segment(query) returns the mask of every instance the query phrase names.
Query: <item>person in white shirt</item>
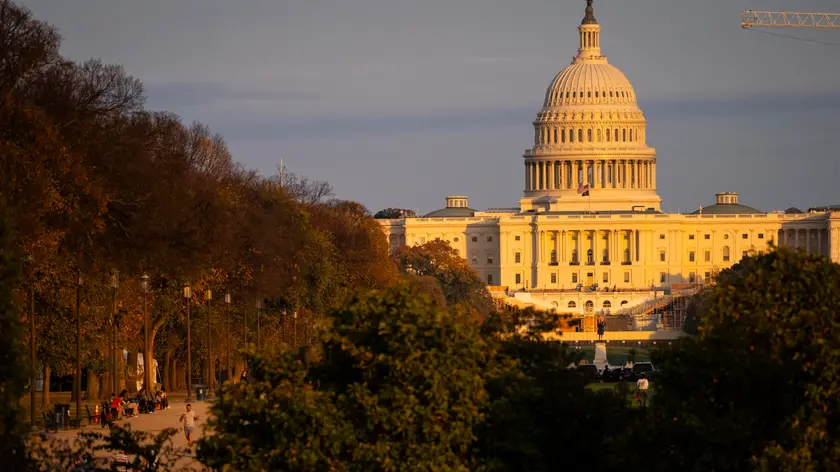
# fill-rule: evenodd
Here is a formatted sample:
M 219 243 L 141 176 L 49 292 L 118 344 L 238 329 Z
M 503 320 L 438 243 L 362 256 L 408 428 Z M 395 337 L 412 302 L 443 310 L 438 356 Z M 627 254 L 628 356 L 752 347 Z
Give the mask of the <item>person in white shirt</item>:
M 643 376 L 637 380 L 637 387 L 639 396 L 639 400 L 640 406 L 645 407 L 646 405 L 649 383 L 648 379 L 644 376 Z
M 188 442 L 188 448 L 192 448 L 192 434 L 195 426 L 195 422 L 198 418 L 195 413 L 192 409 L 191 404 L 186 404 L 186 410 L 181 416 L 179 421 L 184 422 L 184 431 L 186 438 Z

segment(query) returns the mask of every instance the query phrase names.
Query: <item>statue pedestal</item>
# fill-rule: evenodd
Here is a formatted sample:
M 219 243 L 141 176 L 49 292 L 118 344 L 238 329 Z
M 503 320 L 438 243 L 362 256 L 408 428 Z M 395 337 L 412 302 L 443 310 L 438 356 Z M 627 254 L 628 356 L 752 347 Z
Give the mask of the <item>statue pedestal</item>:
M 595 344 L 595 352 L 593 364 L 600 370 L 604 369 L 604 368 L 608 363 L 606 352 L 606 343 L 599 343 L 601 342 Z

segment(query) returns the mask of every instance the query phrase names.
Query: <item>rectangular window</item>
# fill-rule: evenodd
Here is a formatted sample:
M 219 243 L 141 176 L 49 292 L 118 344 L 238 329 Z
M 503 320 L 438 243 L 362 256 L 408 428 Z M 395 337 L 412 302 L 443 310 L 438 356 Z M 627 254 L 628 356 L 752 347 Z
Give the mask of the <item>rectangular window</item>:
M 705 251 L 704 259 L 706 263 L 711 261 L 711 252 L 709 251 Z
M 630 283 L 630 280 L 631 276 L 630 272 L 625 272 L 624 275 L 624 282 L 626 283 Z
M 478 261 L 477 257 L 473 256 L 471 259 L 472 266 L 473 265 L 477 265 L 477 259 Z
M 660 283 L 665 283 L 666 279 L 666 274 L 665 272 L 661 272 L 660 275 Z
M 764 235 L 765 234 L 761 233 L 757 235 L 758 239 L 764 239 Z
M 695 235 L 694 234 L 690 234 L 688 238 L 690 239 L 688 240 L 693 240 L 695 239 Z
M 711 283 L 711 276 L 710 272 L 705 272 L 704 277 L 704 282 L 707 284 Z
M 659 237 L 660 240 L 664 240 L 665 238 L 665 234 L 660 234 Z
M 515 263 L 521 263 L 521 254 L 520 252 L 516 252 L 515 255 Z
M 492 242 L 493 240 L 492 236 L 488 236 L 486 239 L 487 242 Z
M 608 272 L 604 272 L 602 275 L 602 282 L 605 283 L 609 283 L 609 274 Z
M 572 273 L 571 278 L 571 283 L 576 284 L 578 283 L 578 274 L 576 273 Z
M 660 262 L 665 262 L 666 259 L 666 255 L 665 251 L 660 251 Z
M 517 274 L 519 273 L 515 274 L 515 283 L 517 284 L 521 284 L 521 274 Z
M 690 272 L 689 275 L 689 283 L 691 284 L 695 283 L 695 274 L 694 272 Z
M 710 238 L 710 234 L 705 234 L 704 237 L 704 239 L 709 240 Z
M 521 240 L 521 236 L 520 235 L 516 235 L 514 239 L 516 240 L 514 241 L 519 241 Z
M 478 238 L 476 237 L 472 237 L 472 242 L 477 242 Z
M 493 276 L 492 274 L 488 274 L 487 277 L 487 281 L 488 285 L 492 285 L 493 283 Z
M 743 233 L 742 235 L 742 239 L 748 239 L 748 235 L 747 233 Z
M 556 284 L 557 282 L 557 275 L 556 273 L 552 273 L 550 277 L 551 281 L 551 284 Z
M 493 263 L 493 259 L 492 257 L 488 257 L 487 259 L 487 263 L 488 265 L 492 265 Z
M 694 251 L 690 251 L 689 254 L 689 262 L 694 262 L 695 260 L 695 253 Z

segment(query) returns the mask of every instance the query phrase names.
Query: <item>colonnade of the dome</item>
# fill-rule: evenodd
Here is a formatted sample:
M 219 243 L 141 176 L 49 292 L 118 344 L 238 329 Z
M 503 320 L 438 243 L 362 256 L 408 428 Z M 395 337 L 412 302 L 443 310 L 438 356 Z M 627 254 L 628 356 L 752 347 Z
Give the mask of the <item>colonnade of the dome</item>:
M 601 124 L 593 126 L 561 126 L 540 124 L 535 127 L 535 147 L 546 146 L 598 143 L 610 143 L 616 146 L 630 145 L 635 146 L 644 146 L 646 140 L 644 124 L 631 126 L 621 125 L 612 126 Z
M 604 160 L 582 159 L 543 160 L 527 161 L 525 165 L 525 190 L 531 192 L 558 190 L 574 190 L 583 185 L 589 185 L 590 189 L 656 189 L 656 167 L 654 159 L 608 159 Z

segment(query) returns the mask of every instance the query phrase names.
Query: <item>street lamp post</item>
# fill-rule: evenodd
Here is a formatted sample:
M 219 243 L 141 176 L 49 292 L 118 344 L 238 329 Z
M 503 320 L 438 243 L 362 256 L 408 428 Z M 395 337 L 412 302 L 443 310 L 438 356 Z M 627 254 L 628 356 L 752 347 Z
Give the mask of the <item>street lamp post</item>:
M 80 352 L 81 334 L 80 311 L 80 299 L 82 283 L 82 277 L 80 272 L 77 279 L 75 315 L 76 317 L 76 361 L 75 370 L 74 393 L 76 401 L 77 420 L 79 423 L 80 428 L 81 426 L 81 401 L 80 397 L 81 389 L 81 373 Z
M 151 333 L 149 314 L 147 308 L 147 296 L 149 288 L 149 276 L 145 274 L 141 278 L 141 289 L 143 296 L 143 300 L 142 304 L 144 321 L 144 386 L 147 395 L 152 393 L 152 361 L 150 337 Z
M 230 348 L 231 337 L 230 336 L 230 323 L 231 301 L 231 293 L 225 293 L 224 300 L 226 304 L 226 340 L 226 359 L 227 377 L 228 381 L 231 381 L 232 375 L 231 367 Z
M 207 357 L 208 387 L 208 391 L 207 395 L 209 399 L 214 397 L 213 383 L 215 375 L 213 363 L 212 346 L 212 328 L 211 311 L 212 291 L 208 289 L 205 293 L 205 297 L 207 302 L 207 343 L 208 341 Z
M 190 304 L 192 295 L 190 286 L 186 285 L 183 290 L 183 295 L 185 299 L 186 309 L 187 344 L 187 354 L 186 375 L 187 379 L 186 381 L 187 387 L 186 402 L 190 403 L 191 399 L 192 388 L 191 359 L 191 334 L 190 311 Z
M 262 299 L 257 298 L 255 302 L 256 318 L 256 341 L 257 349 L 259 349 L 261 345 L 260 336 L 260 312 L 262 308 Z
M 30 377 L 30 411 L 31 429 L 36 430 L 36 401 L 35 397 L 36 391 L 36 358 L 35 335 L 35 290 L 34 283 L 30 291 L 30 308 L 29 313 L 30 331 L 29 335 L 30 347 L 31 372 Z
M 112 394 L 116 395 L 118 391 L 117 368 L 117 318 L 118 314 L 117 305 L 117 290 L 119 282 L 119 272 L 113 269 L 111 278 L 112 298 L 112 380 L 111 384 L 112 388 Z

